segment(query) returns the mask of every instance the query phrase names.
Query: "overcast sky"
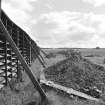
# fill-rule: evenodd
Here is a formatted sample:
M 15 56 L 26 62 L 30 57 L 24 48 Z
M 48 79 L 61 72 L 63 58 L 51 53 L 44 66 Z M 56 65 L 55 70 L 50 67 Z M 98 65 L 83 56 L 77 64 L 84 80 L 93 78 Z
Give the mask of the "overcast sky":
M 39 46 L 44 47 L 89 47 L 89 48 L 98 46 L 103 47 L 105 47 L 105 0 L 2 0 L 2 7 L 3 9 L 13 21 L 21 27 L 37 42 Z

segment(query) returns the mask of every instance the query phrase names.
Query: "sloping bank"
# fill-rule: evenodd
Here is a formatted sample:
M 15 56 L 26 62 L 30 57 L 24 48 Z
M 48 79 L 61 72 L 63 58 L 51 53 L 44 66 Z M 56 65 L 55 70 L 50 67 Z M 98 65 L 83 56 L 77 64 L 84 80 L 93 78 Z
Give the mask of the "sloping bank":
M 84 58 L 79 54 L 81 53 L 73 52 L 74 53 L 69 52 L 69 55 L 67 59 L 57 63 L 57 64 L 54 65 L 49 67 L 48 68 L 44 70 L 46 79 L 49 80 L 54 81 L 54 82 L 64 86 L 72 88 L 76 90 L 79 90 L 84 88 L 84 89 L 96 87 L 101 91 L 104 93 L 105 91 L 104 86 L 105 88 L 105 71 L 104 67 L 103 67 L 99 65 L 94 64 L 88 60 Z

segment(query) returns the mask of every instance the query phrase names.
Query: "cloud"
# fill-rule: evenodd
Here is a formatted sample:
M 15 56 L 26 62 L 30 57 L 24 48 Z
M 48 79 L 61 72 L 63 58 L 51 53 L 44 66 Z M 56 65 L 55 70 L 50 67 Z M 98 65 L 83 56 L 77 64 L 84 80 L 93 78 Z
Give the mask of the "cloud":
M 83 0 L 83 1 L 91 4 L 95 7 L 101 7 L 99 6 L 105 5 L 105 0 Z
M 82 12 L 77 12 L 69 10 L 63 10 L 57 11 L 54 4 L 55 2 L 53 4 L 48 1 L 44 0 L 43 1 L 39 0 L 13 0 L 7 1 L 9 0 L 3 0 L 3 2 L 2 6 L 4 10 L 12 20 L 27 32 L 34 40 L 38 40 L 38 44 L 42 47 L 94 47 L 97 45 L 104 47 L 105 35 L 105 30 L 104 28 L 105 24 L 104 19 L 105 21 L 105 15 L 92 13 L 92 12 L 88 13 Z M 99 5 L 100 4 L 95 5 L 97 6 L 105 3 L 101 0 L 94 0 L 88 1 L 90 0 L 83 0 L 86 2 L 92 2 L 96 3 L 96 1 L 102 3 Z M 35 11 L 35 15 L 34 13 Z
M 33 10 L 33 8 L 32 3 L 38 1 L 36 0 L 8 0 L 10 1 L 6 0 L 3 0 L 2 5 L 2 7 L 3 9 L 10 18 L 12 21 L 13 21 L 27 32 L 30 34 L 31 32 L 30 28 L 31 26 L 31 20 L 30 22 L 31 18 L 30 12 L 34 11 Z
M 29 10 L 27 11 L 32 10 L 32 6 L 31 3 L 38 1 L 36 0 L 21 0 L 23 1 L 19 0 L 8 0 L 10 1 L 6 0 L 3 0 L 3 4 L 5 4 L 3 6 L 7 4 L 9 4 L 14 8 L 16 8 L 22 10 Z
M 105 41 L 105 37 L 104 36 L 105 32 L 104 28 L 105 24 L 104 19 L 105 21 L 105 15 L 90 13 L 71 12 L 68 11 L 65 11 L 61 12 L 53 12 L 42 14 L 36 24 L 35 27 L 37 35 L 36 37 L 39 41 L 41 46 L 59 47 L 94 47 L 98 44 L 103 47 L 104 47 L 104 43 L 103 42 Z

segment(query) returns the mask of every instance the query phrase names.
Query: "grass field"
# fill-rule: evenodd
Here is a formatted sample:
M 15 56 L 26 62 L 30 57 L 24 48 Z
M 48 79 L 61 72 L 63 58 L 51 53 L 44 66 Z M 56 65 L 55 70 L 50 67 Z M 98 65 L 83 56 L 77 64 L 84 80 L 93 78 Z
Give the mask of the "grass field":
M 104 65 L 103 61 L 105 58 L 105 48 L 96 49 L 94 48 L 77 48 L 79 49 L 75 49 L 73 50 L 77 50 L 81 52 L 82 56 L 88 59 L 94 63 L 99 64 L 105 67 L 105 63 Z M 42 49 L 47 53 L 51 53 L 49 52 L 56 53 L 60 51 L 61 52 L 62 51 L 66 51 L 71 49 L 69 48 L 65 48 L 63 49 Z M 90 56 L 91 57 L 86 57 L 86 56 Z M 62 55 L 61 57 L 63 57 Z M 55 60 L 55 59 L 54 58 L 54 60 Z M 56 60 L 57 60 L 57 59 L 56 58 Z M 59 60 L 60 62 L 60 59 Z M 62 60 L 62 59 L 61 58 L 61 60 Z
M 35 90 L 27 75 L 27 74 L 24 73 L 23 78 L 25 82 L 19 85 L 18 87 L 20 91 L 17 93 L 13 91 L 9 90 L 11 89 L 6 88 L 5 90 L 1 91 L 0 101 L 0 105 L 27 105 L 25 104 L 33 100 L 37 102 L 35 105 L 37 105 L 37 104 L 40 100 L 38 92 Z M 88 100 L 89 101 L 81 101 L 76 99 L 72 99 L 74 100 L 67 98 L 69 97 L 61 96 L 55 92 L 51 90 L 52 91 L 50 91 L 46 93 L 48 97 L 52 104 L 53 105 L 105 105 L 102 103 L 92 102 Z M 104 66 L 103 61 L 105 57 L 105 49 L 75 49 L 80 51 L 82 55 L 83 56 L 90 60 L 94 63 L 100 64 L 100 65 Z M 70 49 L 43 49 L 47 54 L 52 53 L 56 55 L 55 57 L 52 57 L 48 59 L 45 56 L 44 58 L 46 63 L 46 67 L 48 67 L 52 65 L 54 65 L 58 62 L 63 60 L 66 59 L 65 56 L 58 52 L 60 52 L 65 51 Z M 35 76 L 38 77 L 40 76 L 40 73 L 43 68 L 38 60 L 36 60 L 31 66 L 31 68 Z M 9 98 L 9 102 L 8 100 Z
M 105 52 L 104 54 L 105 50 L 105 49 L 74 49 L 80 51 L 82 56 L 87 59 L 89 59 L 92 63 L 104 66 L 104 65 L 103 61 L 105 57 Z M 71 49 L 45 49 L 43 50 L 47 53 L 49 53 L 54 52 L 52 53 L 57 54 L 58 57 L 58 55 L 62 56 L 62 54 L 58 52 L 67 51 Z M 80 104 L 80 105 L 85 103 L 80 102 L 82 103 L 79 103 L 79 101 L 72 101 L 76 104 L 73 105 L 77 105 Z M 95 103 L 93 104 L 96 105 L 100 105 L 100 103 Z M 89 105 L 92 105 L 93 103 L 90 102 Z M 57 59 L 57 57 L 55 57 L 55 62 Z M 70 104 L 71 105 L 74 103 Z M 85 104 L 87 104 L 86 102 Z M 62 103 L 61 105 L 63 105 Z M 50 62 L 50 59 L 49 60 Z M 60 62 L 60 59 L 59 60 Z M 53 60 L 52 61 L 53 63 Z
M 79 49 L 79 50 L 82 54 L 84 57 L 87 56 L 92 55 L 94 55 L 90 57 L 86 57 L 88 59 L 94 63 L 99 64 L 105 67 L 105 65 L 103 61 L 104 61 L 105 57 L 105 49 L 104 48 L 102 49 Z

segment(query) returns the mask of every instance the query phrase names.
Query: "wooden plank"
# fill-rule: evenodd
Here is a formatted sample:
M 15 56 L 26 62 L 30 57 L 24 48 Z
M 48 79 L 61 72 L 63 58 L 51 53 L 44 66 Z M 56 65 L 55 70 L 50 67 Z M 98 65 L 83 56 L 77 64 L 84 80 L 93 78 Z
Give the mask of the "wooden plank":
M 85 98 L 89 100 L 91 100 L 99 102 L 99 99 L 93 97 L 84 93 L 77 91 L 71 88 L 68 88 L 58 84 L 53 83 L 55 82 L 45 80 L 41 80 L 40 82 L 48 86 L 61 90 L 69 94 L 71 94 Z

